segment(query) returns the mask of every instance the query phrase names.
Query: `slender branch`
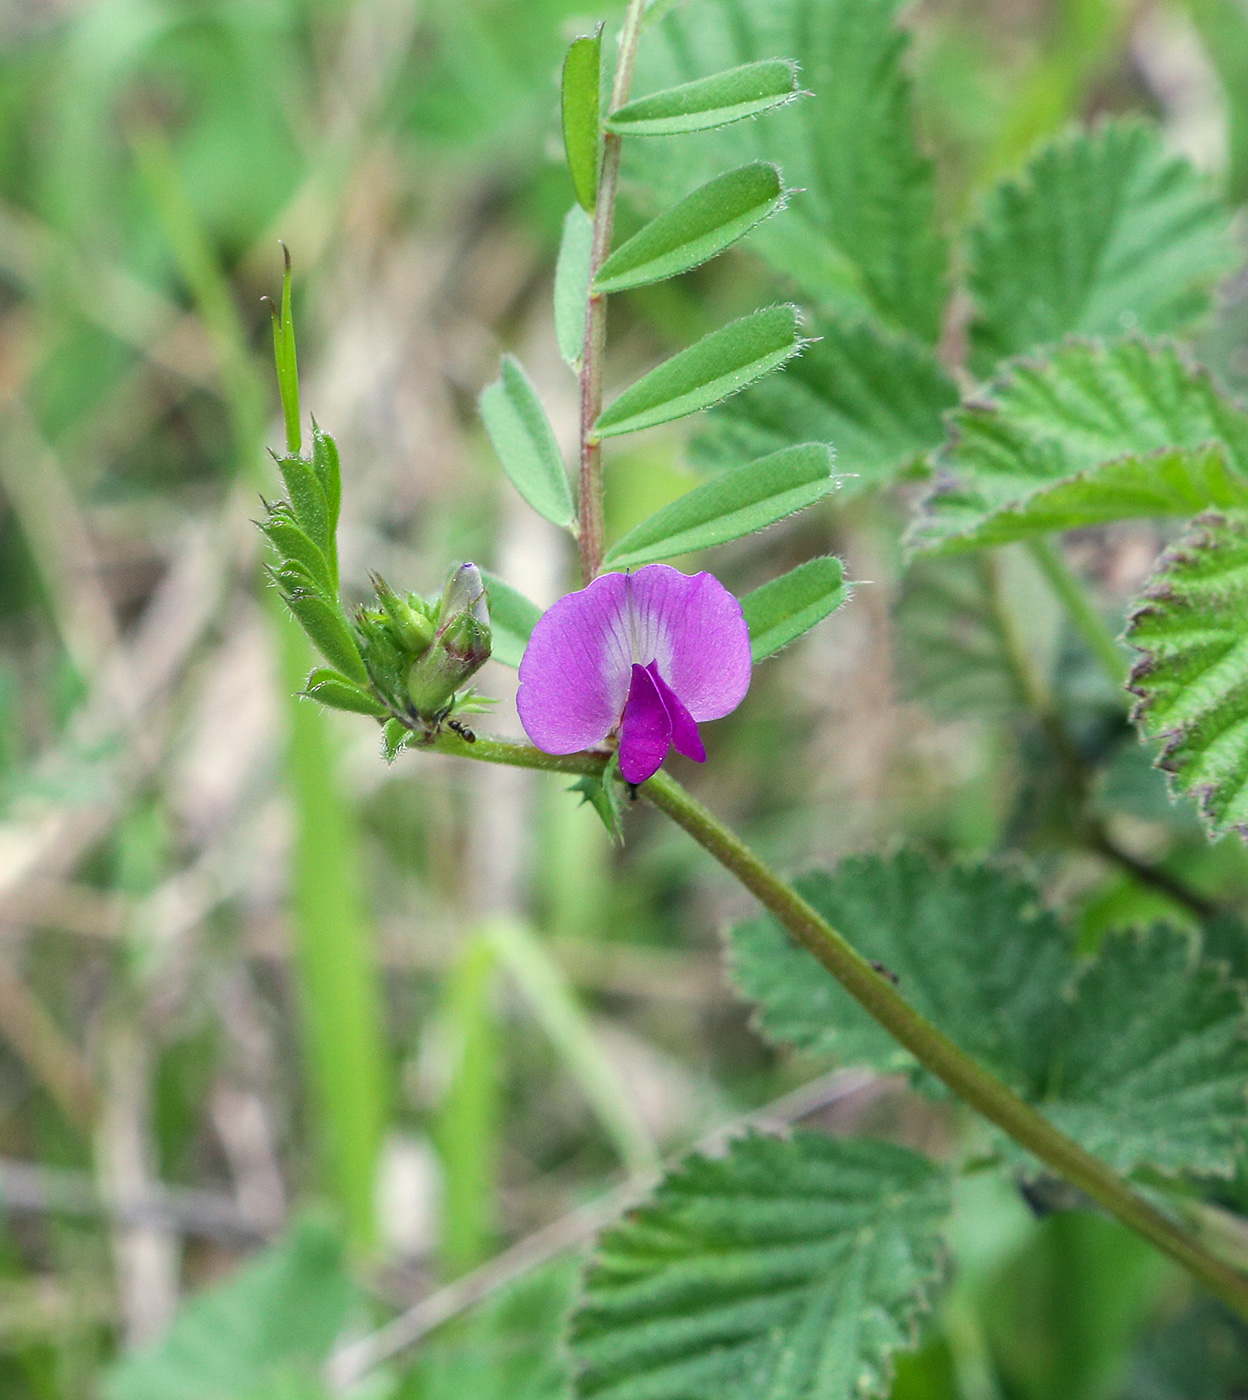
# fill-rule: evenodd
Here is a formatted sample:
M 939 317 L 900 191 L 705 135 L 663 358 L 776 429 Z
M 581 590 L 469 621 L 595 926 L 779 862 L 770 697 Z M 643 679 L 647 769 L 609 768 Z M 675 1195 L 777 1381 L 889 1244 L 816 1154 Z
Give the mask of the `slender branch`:
M 1048 538 L 1038 538 L 1029 542 L 1030 553 L 1066 609 L 1071 619 L 1115 688 L 1120 689 L 1125 685 L 1129 667 L 1121 646 L 1059 548 Z
M 580 469 L 578 498 L 580 551 L 583 583 L 588 584 L 598 573 L 605 547 L 601 445 L 593 430 L 602 408 L 603 376 L 606 336 L 606 295 L 592 291 L 593 279 L 610 253 L 623 138 L 608 130 L 603 137 L 603 154 L 593 225 L 590 282 L 580 383 Z M 630 90 L 646 0 L 630 0 L 623 28 L 609 111 L 624 105 Z
M 1248 1319 L 1248 1278 L 1228 1267 L 1132 1189 L 1124 1179 L 1047 1120 L 925 1018 L 806 901 L 774 873 L 753 851 L 662 769 L 639 789 L 644 796 L 685 830 L 767 907 L 796 941 L 821 963 L 871 1016 L 960 1097 L 1115 1217 L 1190 1271 L 1206 1288 L 1240 1315 Z M 555 759 L 526 746 L 484 739 L 471 746 L 447 736 L 436 742 L 434 750 L 492 761 L 567 771 L 600 771 L 601 757 L 594 755 L 572 755 Z M 585 767 L 567 766 L 579 758 Z

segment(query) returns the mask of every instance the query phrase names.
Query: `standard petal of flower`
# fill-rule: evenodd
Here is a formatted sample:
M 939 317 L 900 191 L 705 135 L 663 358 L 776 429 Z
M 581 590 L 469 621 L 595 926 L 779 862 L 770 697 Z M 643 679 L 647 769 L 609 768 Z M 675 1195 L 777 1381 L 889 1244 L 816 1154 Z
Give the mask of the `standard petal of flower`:
M 711 575 L 705 572 L 690 576 L 666 565 L 647 565 L 628 578 L 635 631 L 633 657 L 644 665 L 656 660 L 661 674 L 695 721 L 718 719 L 739 706 L 749 687 L 751 669 L 749 635 L 739 601 Z
M 586 589 L 566 595 L 552 606 L 536 624 L 519 668 L 518 711 L 525 731 L 536 746 L 551 754 L 571 753 L 601 741 L 619 721 L 630 688 L 632 660 L 628 639 L 626 576 L 609 573 L 595 580 Z
M 620 736 L 619 756 L 621 773 L 627 783 L 643 783 L 658 770 L 666 756 L 672 741 L 673 725 L 666 704 L 650 670 L 635 663 L 631 669 L 631 684 L 624 710 Z
M 672 734 L 672 744 L 678 752 L 698 762 L 705 762 L 706 754 L 697 725 L 686 707 L 658 672 L 657 663 L 653 663 L 646 669 L 651 676 L 670 717 Z

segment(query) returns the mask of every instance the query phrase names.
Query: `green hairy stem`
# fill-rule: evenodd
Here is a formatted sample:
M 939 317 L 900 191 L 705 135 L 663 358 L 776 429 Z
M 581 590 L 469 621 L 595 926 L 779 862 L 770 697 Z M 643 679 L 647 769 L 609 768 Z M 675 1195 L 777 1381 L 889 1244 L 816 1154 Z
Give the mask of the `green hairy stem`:
M 1064 1134 L 927 1020 L 807 902 L 739 838 L 662 769 L 638 791 L 686 831 L 758 899 L 798 943 L 816 958 L 875 1020 L 908 1049 L 915 1059 L 991 1122 L 1118 1219 L 1184 1267 L 1212 1293 L 1240 1315 L 1248 1319 L 1248 1278 L 1228 1267 L 1142 1197 L 1123 1178 Z M 432 751 L 516 766 L 579 774 L 602 772 L 607 756 L 588 752 L 554 757 L 529 746 L 481 737 L 472 745 L 448 734 L 437 741 Z

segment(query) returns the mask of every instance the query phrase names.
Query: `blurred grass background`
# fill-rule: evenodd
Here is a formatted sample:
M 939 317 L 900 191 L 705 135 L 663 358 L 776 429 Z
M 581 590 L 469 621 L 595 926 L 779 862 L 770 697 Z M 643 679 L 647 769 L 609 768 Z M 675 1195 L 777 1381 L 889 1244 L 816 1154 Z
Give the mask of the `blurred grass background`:
M 678 833 L 638 810 L 620 852 L 558 780 L 407 755 L 387 768 L 372 725 L 292 700 L 307 658 L 262 581 L 258 494 L 277 489 L 263 446 L 281 443 L 262 296 L 280 288 L 280 237 L 294 256 L 304 404 L 339 441 L 344 467 L 343 582 L 361 597 L 371 568 L 405 588 L 436 590 L 450 562 L 478 560 L 545 604 L 574 581 L 574 561 L 556 532 L 525 510 L 493 464 L 473 407 L 504 349 L 521 351 L 569 451 L 575 438 L 575 386 L 555 347 L 548 302 L 559 226 L 572 197 L 555 129 L 557 70 L 566 40 L 599 16 L 576 0 L 9 0 L 0 10 L 0 1196 L 0 1396 L 62 1400 L 99 1394 L 113 1359 L 162 1335 L 184 1297 L 225 1276 L 314 1202 L 331 1213 L 289 1242 L 340 1281 L 332 1239 L 345 1238 L 358 1291 L 323 1317 L 379 1321 L 632 1172 L 818 1072 L 761 1044 L 719 976 L 715 932 L 746 898 Z M 899 501 L 859 499 L 720 552 L 714 567 L 741 589 L 814 552 L 841 551 L 861 586 L 852 605 L 758 675 L 748 702 L 712 734 L 713 762 L 684 778 L 784 869 L 913 836 L 942 853 L 1024 848 L 1093 940 L 1108 925 L 1156 913 L 1160 898 L 1087 856 L 1069 860 L 1045 844 L 1042 762 L 1012 713 L 959 664 L 946 695 L 935 649 L 949 625 L 931 601 L 958 577 L 899 584 Z M 988 181 L 1017 166 L 1034 140 L 1079 117 L 1138 109 L 1162 121 L 1174 145 L 1248 196 L 1248 14 L 1240 0 L 925 0 L 909 13 L 924 134 L 940 165 L 943 217 L 963 220 Z M 1106 1221 L 1070 1211 L 1037 1222 L 1018 1201 L 967 1190 L 959 1211 L 961 1287 L 896 1394 L 983 1400 L 1226 1395 L 1248 1375 L 1248 1351 L 1223 1318 L 1191 1307 L 1182 1279 Z M 538 1352 L 568 1286 L 556 1270 L 385 1382 L 413 1397 L 547 1395 Z M 767 274 L 744 253 L 614 304 L 614 374 L 627 372 L 768 295 Z M 1176 869 L 1226 894 L 1248 892 L 1248 864 L 1238 846 L 1206 847 L 1120 733 L 1105 808 Z M 659 433 L 609 461 L 610 530 L 626 529 L 693 481 L 679 435 Z M 889 1084 L 869 1086 L 824 1116 L 936 1145 L 953 1129 Z M 1160 537 L 1135 527 L 1088 536 L 1085 562 L 1119 603 L 1145 571 Z M 1231 287 L 1207 345 L 1228 380 L 1248 383 L 1248 297 Z M 245 1379 L 200 1392 L 138 1370 L 112 1373 L 114 1397 L 247 1394 Z M 497 728 L 514 733 L 514 675 L 491 663 L 482 688 L 500 698 Z M 1060 619 L 1030 607 L 1031 642 L 1061 663 Z M 491 1351 L 480 1328 L 529 1347 Z

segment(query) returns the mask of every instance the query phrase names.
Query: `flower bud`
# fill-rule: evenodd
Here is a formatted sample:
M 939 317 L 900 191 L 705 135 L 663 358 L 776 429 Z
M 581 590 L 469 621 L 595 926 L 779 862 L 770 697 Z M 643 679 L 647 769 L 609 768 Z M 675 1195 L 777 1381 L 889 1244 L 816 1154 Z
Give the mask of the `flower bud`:
M 430 647 L 413 663 L 408 676 L 408 693 L 417 712 L 424 719 L 434 719 L 451 704 L 455 693 L 489 658 L 492 640 L 485 590 L 479 571 L 473 564 L 464 564 L 453 572 L 439 602 L 436 633 Z
M 413 657 L 419 656 L 431 643 L 435 634 L 435 624 L 426 605 L 416 598 L 403 599 L 378 575 L 372 575 L 377 596 L 385 612 L 392 635 L 403 651 Z

